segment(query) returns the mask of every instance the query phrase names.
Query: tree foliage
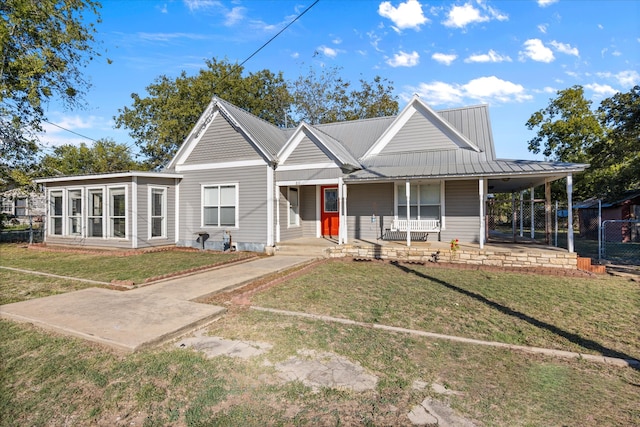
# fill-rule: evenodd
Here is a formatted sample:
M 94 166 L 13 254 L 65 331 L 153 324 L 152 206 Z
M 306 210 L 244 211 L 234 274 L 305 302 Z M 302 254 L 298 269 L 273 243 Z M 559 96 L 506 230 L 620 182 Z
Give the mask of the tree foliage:
M 397 98 L 392 95 L 393 87 L 389 80 L 376 76 L 371 83 L 360 78 L 360 88 L 351 89 L 353 85 L 339 76 L 340 68 L 336 67 L 325 69 L 318 73 L 311 67 L 307 76 L 301 76 L 292 83 L 293 110 L 296 121 L 304 121 L 310 124 L 317 124 L 394 115 L 398 112 L 398 105 Z
M 138 170 L 145 167 L 134 160 L 129 147 L 123 144 L 119 144 L 110 139 L 102 139 L 89 146 L 83 143 L 79 146 L 68 144 L 56 147 L 52 154 L 43 156 L 38 173 L 42 176 L 47 176 L 91 174 L 118 172 L 132 170 Z
M 551 99 L 547 107 L 534 113 L 527 122 L 527 129 L 537 129 L 537 134 L 529 143 L 529 150 L 535 153 L 542 151 L 545 157 L 560 161 L 589 163 L 590 167 L 584 173 L 577 176 L 574 189 L 578 198 L 600 197 L 605 198 L 615 198 L 627 190 L 636 189 L 640 186 L 640 86 L 635 87 L 626 93 L 619 93 L 602 101 L 595 112 L 591 107 L 592 103 L 584 98 L 584 92 L 582 86 L 574 86 L 568 89 L 557 91 L 557 98 Z
M 285 124 L 290 98 L 286 83 L 281 73 L 275 74 L 268 70 L 264 70 L 243 76 L 243 69 L 223 60 L 212 59 L 206 62 L 207 67 L 194 76 L 190 76 L 183 72 L 175 79 L 162 75 L 146 88 L 147 96 L 141 96 L 136 93 L 132 93 L 133 105 L 119 109 L 119 114 L 115 119 L 117 128 L 128 128 L 130 134 L 148 160 L 150 167 L 156 168 L 168 162 L 180 146 L 214 95 L 243 108 L 261 118 L 279 126 Z
M 95 54 L 93 46 L 95 29 L 93 23 L 87 23 L 85 14 L 94 14 L 99 21 L 98 9 L 100 4 L 92 0 L 3 0 L 0 4 L 0 159 L 0 169 L 6 174 L 10 166 L 31 162 L 37 150 L 35 134 L 41 130 L 41 123 L 45 118 L 43 104 L 55 96 L 71 107 L 79 105 L 84 91 L 89 86 L 80 71 Z
M 148 160 L 150 167 L 157 168 L 169 161 L 179 148 L 214 95 L 219 97 L 277 126 L 294 125 L 303 120 L 312 124 L 393 115 L 398 112 L 398 102 L 392 94 L 393 88 L 385 78 L 377 77 L 370 82 L 360 79 L 360 86 L 355 89 L 338 75 L 339 68 L 324 70 L 318 74 L 312 68 L 307 76 L 302 77 L 291 83 L 285 81 L 282 72 L 274 73 L 268 70 L 243 75 L 243 69 L 224 60 L 213 59 L 206 62 L 207 67 L 194 76 L 190 76 L 183 72 L 175 79 L 162 75 L 146 88 L 147 95 L 132 94 L 133 104 L 119 110 L 119 115 L 115 117 L 116 127 L 129 129 L 129 133 Z

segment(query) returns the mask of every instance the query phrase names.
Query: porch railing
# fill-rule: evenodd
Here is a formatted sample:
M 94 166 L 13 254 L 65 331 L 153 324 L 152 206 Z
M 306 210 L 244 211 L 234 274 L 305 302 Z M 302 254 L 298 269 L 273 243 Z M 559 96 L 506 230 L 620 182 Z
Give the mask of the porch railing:
M 409 228 L 411 232 L 431 232 L 435 233 L 440 232 L 440 221 L 435 219 L 429 219 L 411 220 L 394 218 L 391 223 L 390 231 L 400 231 L 405 232 L 409 230 Z

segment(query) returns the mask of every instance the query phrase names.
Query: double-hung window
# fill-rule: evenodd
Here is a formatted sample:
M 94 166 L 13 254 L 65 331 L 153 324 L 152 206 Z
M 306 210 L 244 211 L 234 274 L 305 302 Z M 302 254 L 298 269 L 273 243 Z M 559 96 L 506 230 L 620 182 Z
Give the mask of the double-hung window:
M 82 235 L 82 192 L 79 188 L 75 190 L 68 190 L 68 234 L 76 236 Z
M 150 196 L 150 204 L 149 208 L 150 218 L 150 237 L 166 237 L 166 188 L 149 188 Z
M 63 191 L 51 191 L 50 196 L 50 234 L 55 235 L 63 235 Z
M 224 185 L 206 185 L 202 187 L 202 226 L 217 227 L 237 227 L 238 201 L 237 192 L 238 194 L 238 188 L 236 184 L 226 184 Z
M 290 227 L 300 226 L 299 219 L 299 189 L 296 187 L 289 187 L 288 197 L 289 209 L 289 219 L 288 223 Z
M 126 237 L 126 197 L 125 188 L 109 188 L 109 213 L 110 235 L 111 237 L 124 238 Z
M 407 214 L 407 209 L 409 209 L 410 219 L 440 219 L 440 197 L 441 191 L 439 182 L 429 184 L 414 184 L 410 186 L 410 200 L 407 204 L 406 191 L 406 186 L 402 184 L 397 185 L 397 214 L 398 218 L 406 218 Z

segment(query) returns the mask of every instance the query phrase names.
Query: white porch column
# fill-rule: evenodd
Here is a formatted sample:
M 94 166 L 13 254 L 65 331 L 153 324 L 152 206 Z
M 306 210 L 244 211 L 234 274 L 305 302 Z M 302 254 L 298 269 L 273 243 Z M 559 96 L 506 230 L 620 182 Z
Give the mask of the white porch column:
M 275 221 L 276 225 L 275 235 L 276 243 L 279 243 L 281 241 L 281 237 L 280 232 L 281 234 L 280 225 L 280 192 L 281 194 L 280 186 L 276 186 L 275 191 L 276 215 L 276 219 Z
M 572 174 L 567 174 L 567 189 L 568 205 L 567 209 L 568 219 L 567 242 L 568 246 L 568 252 L 573 254 L 574 250 L 574 235 L 573 231 L 572 194 L 573 189 Z
M 405 190 L 406 200 L 407 206 L 406 204 L 407 212 L 406 210 L 407 228 L 407 239 L 406 237 L 407 246 L 410 247 L 411 245 L 411 237 L 410 214 L 410 181 L 408 180 L 406 181 Z
M 485 179 L 480 178 L 479 181 L 479 200 L 480 204 L 479 208 L 480 216 L 480 227 L 479 246 L 482 250 L 484 247 L 486 237 L 485 218 Z
M 137 176 L 132 176 L 132 194 L 131 198 L 132 208 L 131 207 L 132 215 L 132 222 L 131 224 L 132 234 L 131 238 L 132 242 L 132 248 L 137 250 L 138 246 L 138 183 Z M 148 229 L 144 231 L 148 233 Z
M 275 173 L 273 168 L 270 164 L 267 167 L 267 236 L 267 247 L 273 247 L 275 243 L 274 242 L 274 198 L 275 182 L 274 177 Z
M 338 243 L 339 245 L 343 244 L 343 217 L 344 213 L 343 202 L 343 181 L 341 177 L 338 180 L 338 212 L 339 218 Z
M 530 202 L 531 200 L 530 207 L 530 235 L 531 239 L 535 239 L 535 224 L 534 193 L 534 187 L 530 187 Z
M 348 242 L 348 223 L 347 200 L 347 185 L 343 181 L 342 186 L 343 184 L 343 195 L 344 205 L 343 209 L 344 215 L 344 227 L 340 229 L 344 231 L 342 231 L 343 244 L 347 244 Z

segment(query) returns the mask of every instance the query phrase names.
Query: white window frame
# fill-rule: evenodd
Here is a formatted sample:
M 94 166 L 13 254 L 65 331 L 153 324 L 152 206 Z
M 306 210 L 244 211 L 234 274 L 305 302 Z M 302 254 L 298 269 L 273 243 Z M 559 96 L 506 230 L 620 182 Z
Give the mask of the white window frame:
M 49 190 L 48 204 L 49 206 L 49 229 L 47 234 L 53 236 L 65 236 L 65 220 L 64 222 L 65 214 L 65 193 L 64 189 Z M 61 199 L 61 212 L 58 216 L 55 212 L 55 205 L 53 199 L 54 195 L 57 196 L 58 194 Z M 55 233 L 55 220 L 60 220 L 60 233 Z
M 411 212 L 411 206 L 417 206 L 417 217 L 414 219 L 425 219 L 420 214 L 420 207 L 423 206 L 429 207 L 438 206 L 439 215 L 438 219 L 442 222 L 444 205 L 443 200 L 444 195 L 443 190 L 443 181 L 429 181 L 425 182 L 410 183 L 411 187 L 416 187 L 416 204 L 412 205 L 411 200 L 408 200 L 406 205 L 409 212 Z M 422 204 L 420 198 L 420 185 L 439 185 L 439 204 Z M 398 210 L 399 207 L 400 191 L 404 197 L 406 182 L 394 182 L 394 217 L 401 219 L 406 218 L 403 214 L 403 218 L 399 218 Z M 414 193 L 412 190 L 411 192 L 412 196 Z M 401 191 L 398 187 L 402 187 Z
M 85 192 L 86 202 L 86 212 L 85 216 L 86 220 L 86 237 L 93 239 L 105 239 L 108 235 L 106 228 L 107 196 L 105 187 L 101 186 L 102 187 L 88 187 Z M 92 195 L 99 191 L 101 195 L 101 211 L 100 215 L 93 215 L 93 210 Z M 90 231 L 94 228 L 89 225 L 95 219 L 101 219 L 101 236 L 94 236 Z
M 167 198 L 168 188 L 166 187 L 150 186 L 148 190 L 148 239 L 167 239 L 167 211 L 168 213 Z M 161 211 L 160 215 L 153 215 L 153 194 L 157 191 L 162 191 L 161 207 Z M 154 219 L 158 219 L 159 217 L 161 221 L 161 235 L 155 236 L 153 234 L 153 225 Z
M 239 184 L 237 183 L 215 183 L 211 184 L 201 184 L 201 207 L 200 209 L 201 219 L 200 223 L 202 228 L 231 229 L 238 229 L 239 227 Z M 220 225 L 220 217 L 221 207 L 225 207 L 220 204 L 221 193 L 220 189 L 224 187 L 235 187 L 234 225 Z M 204 212 L 206 207 L 218 207 L 218 225 L 205 225 L 205 216 Z M 218 196 L 217 205 L 205 205 L 205 189 L 218 187 Z
M 296 186 L 288 187 L 287 198 L 288 223 L 287 221 L 288 228 L 300 227 L 300 216 L 299 212 L 300 206 L 300 188 Z M 291 203 L 292 198 L 291 195 L 293 189 L 296 194 L 296 203 L 295 205 Z
M 128 230 L 129 221 L 128 216 L 128 187 L 125 185 L 115 185 L 113 186 L 108 186 L 106 191 L 107 197 L 106 215 L 107 219 L 107 238 L 114 239 L 129 240 L 130 236 Z M 124 215 L 114 215 L 113 210 L 115 203 L 113 203 L 112 191 L 122 190 L 124 197 Z M 114 236 L 115 228 L 111 222 L 116 219 L 124 219 L 124 236 Z
M 85 231 L 84 225 L 85 205 L 84 193 L 83 188 L 70 188 L 66 190 L 67 196 L 66 200 L 67 208 L 67 213 L 65 216 L 66 231 L 66 235 L 77 237 L 84 237 Z M 71 193 L 74 192 L 79 192 L 80 194 L 78 199 L 80 203 L 80 210 L 79 214 L 73 215 L 72 212 L 72 200 Z M 78 232 L 74 233 L 72 231 L 72 225 L 74 219 L 78 222 Z

